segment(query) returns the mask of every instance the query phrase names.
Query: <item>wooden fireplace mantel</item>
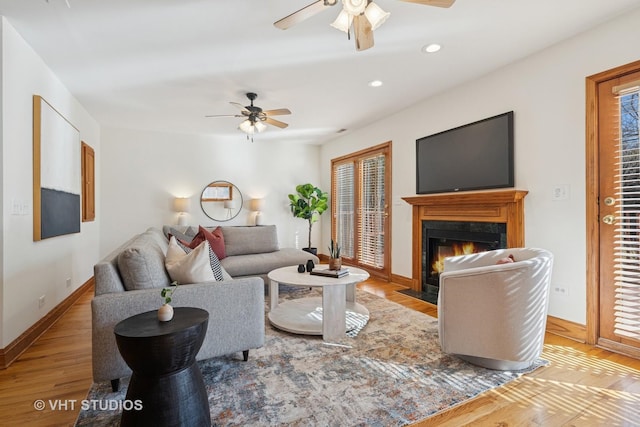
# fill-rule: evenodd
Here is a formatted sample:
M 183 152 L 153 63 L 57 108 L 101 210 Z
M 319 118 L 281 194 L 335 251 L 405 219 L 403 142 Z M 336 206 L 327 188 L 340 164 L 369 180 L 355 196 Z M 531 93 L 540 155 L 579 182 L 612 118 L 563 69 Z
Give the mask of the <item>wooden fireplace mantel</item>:
M 412 289 L 419 292 L 421 288 L 422 264 L 422 220 L 490 222 L 505 223 L 507 231 L 507 247 L 524 247 L 524 198 L 529 192 L 525 190 L 509 189 L 493 190 L 433 194 L 405 197 L 401 198 L 413 206 L 412 233 L 413 237 L 412 248 L 413 269 L 412 276 Z

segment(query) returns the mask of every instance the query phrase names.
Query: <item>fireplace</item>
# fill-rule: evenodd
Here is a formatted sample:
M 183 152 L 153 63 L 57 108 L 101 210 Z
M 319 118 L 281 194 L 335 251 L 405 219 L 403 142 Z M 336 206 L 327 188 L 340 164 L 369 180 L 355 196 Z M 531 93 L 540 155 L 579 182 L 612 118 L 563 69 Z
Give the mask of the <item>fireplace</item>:
M 445 255 L 456 250 L 479 251 L 497 248 L 512 248 L 524 246 L 524 199 L 528 192 L 525 190 L 511 189 L 476 191 L 433 194 L 403 197 L 412 207 L 412 278 L 405 283 L 411 288 L 401 292 L 433 303 L 437 303 L 437 289 L 439 275 L 431 271 L 431 262 L 426 261 L 435 253 Z M 467 242 L 473 243 L 470 250 Z
M 439 276 L 443 269 L 444 257 L 475 253 L 507 247 L 506 236 L 506 223 L 473 222 L 469 221 L 442 221 L 424 220 L 422 224 L 422 249 L 421 260 L 422 264 L 421 291 L 420 298 L 436 305 L 439 287 Z

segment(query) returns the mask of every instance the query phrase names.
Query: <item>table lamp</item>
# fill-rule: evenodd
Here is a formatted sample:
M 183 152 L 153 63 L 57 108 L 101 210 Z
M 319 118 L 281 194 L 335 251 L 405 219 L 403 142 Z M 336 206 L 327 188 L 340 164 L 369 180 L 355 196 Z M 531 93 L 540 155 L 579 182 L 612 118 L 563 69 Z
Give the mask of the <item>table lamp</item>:
M 178 218 L 178 225 L 182 226 L 187 225 L 187 213 L 189 212 L 190 204 L 190 199 L 188 198 L 176 197 L 174 200 L 174 211 L 179 213 Z
M 264 199 L 260 198 L 255 198 L 257 199 L 252 199 L 250 203 L 250 210 L 255 212 L 254 223 L 257 226 L 262 225 L 263 223 L 262 211 L 264 207 Z

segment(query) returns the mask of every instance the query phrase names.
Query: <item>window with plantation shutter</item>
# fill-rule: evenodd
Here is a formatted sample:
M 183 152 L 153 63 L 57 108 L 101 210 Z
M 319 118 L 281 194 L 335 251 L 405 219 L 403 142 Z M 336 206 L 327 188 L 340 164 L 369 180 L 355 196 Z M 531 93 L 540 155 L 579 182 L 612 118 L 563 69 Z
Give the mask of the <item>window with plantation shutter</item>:
M 335 208 L 333 217 L 337 234 L 335 239 L 342 248 L 341 253 L 344 258 L 355 258 L 354 224 L 355 222 L 355 193 L 354 170 L 355 166 L 353 162 L 349 162 L 335 165 L 333 172 L 335 185 L 332 189 L 332 197 Z
M 384 227 L 386 211 L 385 200 L 385 155 L 379 154 L 362 160 L 360 170 L 360 186 L 361 202 L 358 226 L 360 233 L 360 263 L 377 268 L 384 267 Z
M 390 195 L 390 155 L 391 143 L 387 143 L 332 160 L 332 237 L 342 248 L 342 255 L 346 263 L 362 267 L 383 276 L 389 276 L 389 213 L 388 202 Z
M 614 333 L 618 336 L 640 340 L 640 176 L 639 125 L 638 115 L 639 107 L 639 82 L 614 89 L 618 96 L 620 124 L 620 133 L 617 157 L 620 162 L 616 165 L 618 173 L 615 181 L 616 197 L 619 202 L 616 221 L 614 250 L 615 270 L 615 282 Z

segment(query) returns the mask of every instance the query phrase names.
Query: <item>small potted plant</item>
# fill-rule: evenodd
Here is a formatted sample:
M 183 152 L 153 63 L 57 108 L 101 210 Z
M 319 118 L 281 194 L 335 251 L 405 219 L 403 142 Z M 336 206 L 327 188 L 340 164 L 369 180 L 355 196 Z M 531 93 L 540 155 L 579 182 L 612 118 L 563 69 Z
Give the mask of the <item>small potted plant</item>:
M 311 233 L 313 223 L 317 222 L 321 214 L 329 208 L 328 201 L 328 193 L 324 192 L 320 189 L 309 183 L 296 186 L 296 193 L 288 195 L 291 211 L 294 217 L 304 219 L 308 221 L 308 247 L 302 249 L 317 256 L 317 248 L 311 246 Z
M 338 243 L 332 239 L 329 248 L 328 246 L 329 252 L 329 270 L 340 270 L 342 265 L 341 256 L 341 248 Z
M 164 304 L 158 309 L 158 319 L 163 322 L 172 320 L 174 312 L 173 307 L 169 304 L 172 300 L 172 296 L 177 288 L 178 284 L 175 280 L 170 287 L 163 288 L 161 291 L 161 296 L 164 300 Z

